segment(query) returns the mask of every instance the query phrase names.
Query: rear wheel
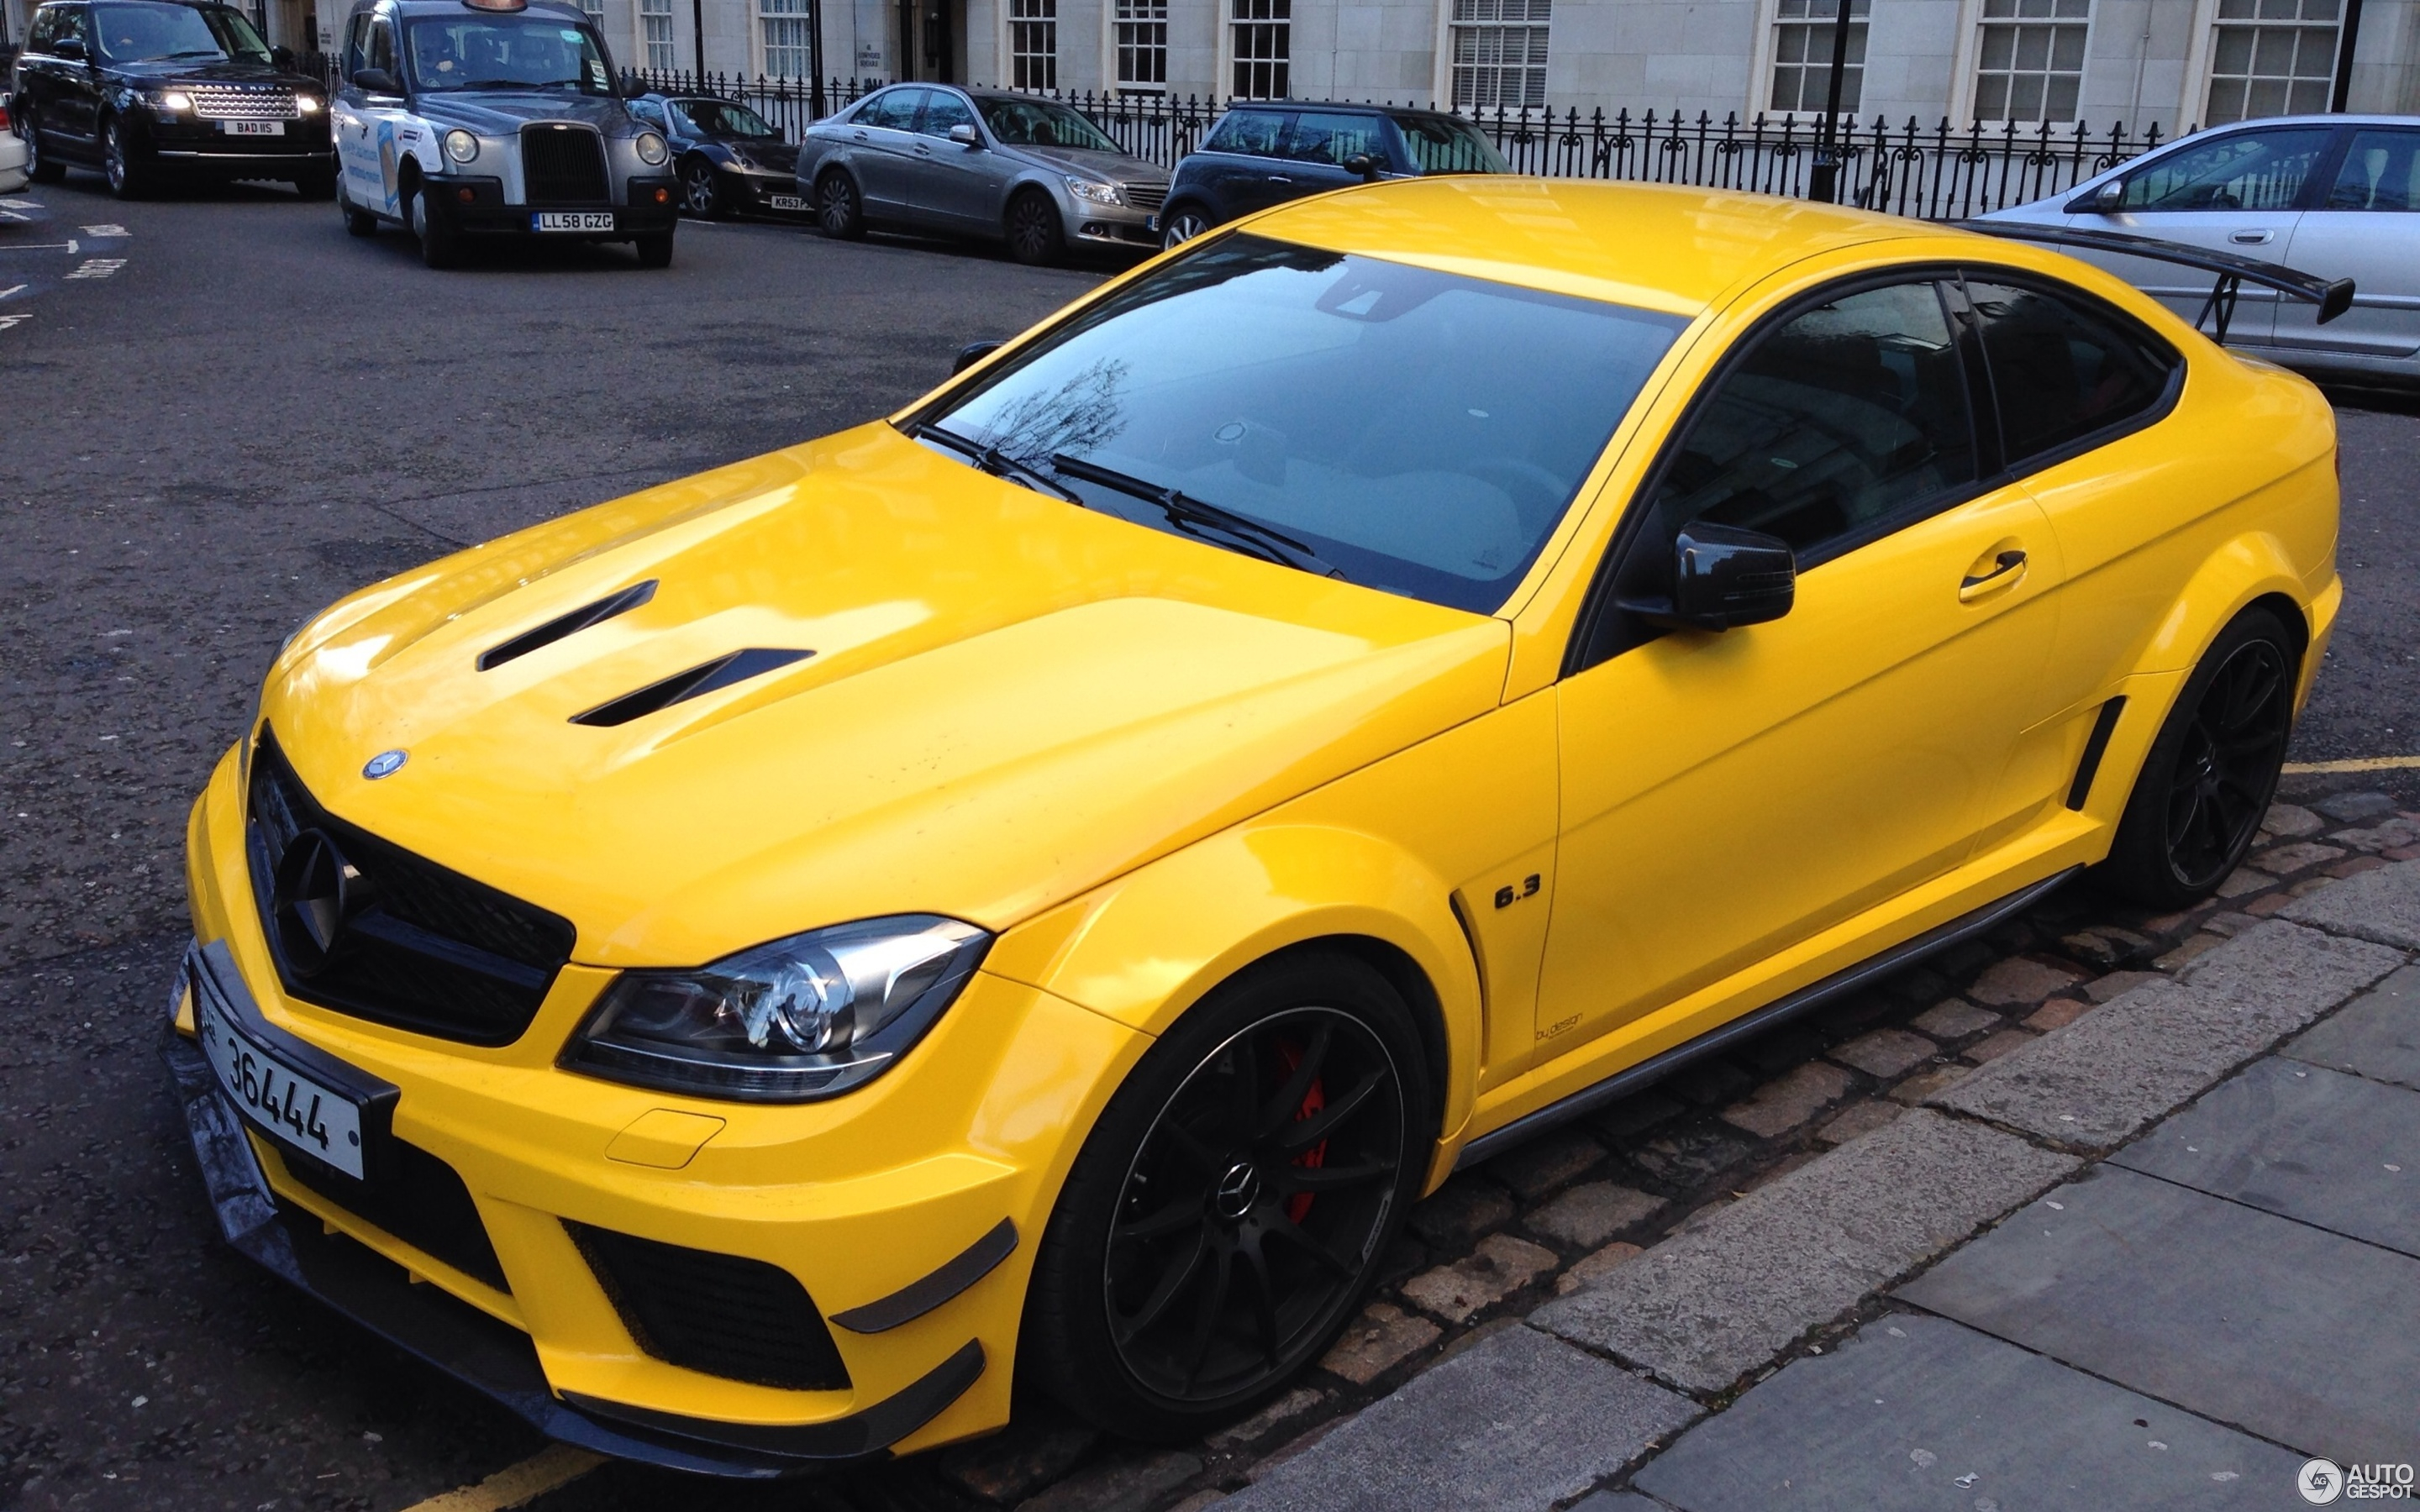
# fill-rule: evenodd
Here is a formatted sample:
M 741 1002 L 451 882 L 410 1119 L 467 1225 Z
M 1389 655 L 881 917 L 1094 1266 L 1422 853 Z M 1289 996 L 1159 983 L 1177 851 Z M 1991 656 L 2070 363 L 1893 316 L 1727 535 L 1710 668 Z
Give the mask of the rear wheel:
M 637 237 L 634 241 L 639 266 L 644 269 L 659 270 L 670 267 L 674 256 L 675 234 L 669 231 Z
M 2140 770 L 2103 872 L 2111 886 L 2144 904 L 2162 909 L 2179 909 L 2205 898 L 2242 862 L 2273 797 L 2291 732 L 2298 654 L 2297 643 L 2273 612 L 2256 608 L 2239 616 L 2222 632 L 2192 673 Z
M 420 242 L 425 265 L 433 270 L 447 270 L 458 266 L 460 254 L 458 235 L 435 212 L 432 197 L 434 191 L 422 186 L 411 196 L 411 228 Z
M 1163 250 L 1170 249 L 1205 234 L 1213 226 L 1205 212 L 1197 207 L 1187 205 L 1170 212 L 1163 220 L 1162 240 Z
M 336 193 L 336 204 L 348 233 L 353 237 L 365 238 L 372 236 L 379 230 L 379 218 L 369 211 L 354 205 L 340 185 Z
M 857 239 L 864 237 L 866 229 L 861 202 L 856 186 L 846 174 L 835 171 L 825 175 L 817 183 L 816 205 L 819 228 L 825 236 L 840 239 Z
M 104 177 L 113 194 L 123 201 L 143 198 L 152 190 L 157 172 L 148 150 L 136 141 L 122 117 L 112 116 L 103 122 L 101 133 Z
M 1046 1231 L 1029 1292 L 1022 1362 L 1069 1407 L 1113 1432 L 1153 1440 L 1185 1440 L 1266 1399 L 1321 1354 L 1357 1306 L 1419 1186 L 1433 1106 L 1417 1032 L 1405 1002 L 1378 972 L 1350 956 L 1295 952 L 1248 972 L 1208 997 L 1153 1048 L 1110 1102 L 1079 1154 Z
M 55 184 L 65 179 L 65 164 L 51 156 L 43 147 L 38 117 L 28 110 L 21 121 L 28 154 L 26 170 L 32 182 L 43 184 Z
M 719 173 L 713 163 L 704 159 L 692 159 L 682 167 L 680 177 L 683 209 L 689 214 L 703 219 L 720 219 L 728 212 Z
M 1047 193 L 1029 189 L 1011 201 L 1005 216 L 1005 241 L 1014 259 L 1030 266 L 1046 266 L 1060 262 L 1064 251 L 1064 231 L 1059 208 Z
M 334 169 L 329 166 L 303 171 L 294 178 L 294 185 L 299 197 L 306 201 L 326 201 L 335 193 L 336 178 Z

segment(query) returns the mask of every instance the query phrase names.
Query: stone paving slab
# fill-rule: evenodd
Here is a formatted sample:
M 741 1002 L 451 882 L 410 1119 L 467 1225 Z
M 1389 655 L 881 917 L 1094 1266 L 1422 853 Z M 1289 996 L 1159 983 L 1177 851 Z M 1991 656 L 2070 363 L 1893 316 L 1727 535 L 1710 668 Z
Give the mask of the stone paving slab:
M 2283 1058 L 2257 1061 L 2145 1138 L 2110 1157 L 2116 1165 L 2420 1257 L 2420 1092 Z
M 1844 1512 L 1965 1512 L 1972 1508 L 2125 1508 L 2132 1512 L 2274 1509 L 2286 1504 L 2299 1458 L 2274 1446 L 1945 1319 L 1900 1314 L 1866 1325 L 1832 1354 L 1797 1359 L 1721 1414 L 1695 1427 L 1637 1473 L 1635 1484 L 1683 1512 L 1753 1512 L 1794 1508 Z
M 1646 1368 L 1689 1391 L 1717 1392 L 1882 1285 L 2075 1169 L 2077 1163 L 1995 1130 L 1916 1110 L 1773 1181 L 1610 1272 L 1601 1282 L 1541 1308 L 1531 1319 L 1536 1325 Z
M 1684 1427 L 1700 1413 L 1695 1403 L 1527 1326 L 1512 1325 L 1429 1369 L 1218 1505 L 1225 1512 L 1540 1512 L 1575 1496 Z
M 2354 1460 L 2403 1457 L 2414 1437 L 2412 1383 L 2420 1380 L 2420 1261 L 2125 1169 L 2103 1166 L 2032 1203 L 1898 1292 L 1902 1299 L 2129 1387 L 2307 1453 Z
M 2420 965 L 2397 970 L 2364 995 L 2288 1044 L 2283 1053 L 2294 1058 L 2420 1089 Z
M 2420 863 L 2407 862 L 2366 872 L 2299 898 L 2280 911 L 2282 918 L 2406 949 L 2420 949 Z

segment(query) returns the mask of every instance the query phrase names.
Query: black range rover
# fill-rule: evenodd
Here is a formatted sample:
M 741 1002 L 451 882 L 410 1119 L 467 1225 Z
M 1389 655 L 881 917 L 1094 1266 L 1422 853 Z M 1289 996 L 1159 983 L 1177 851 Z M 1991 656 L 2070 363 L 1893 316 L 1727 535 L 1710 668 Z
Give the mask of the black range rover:
M 326 104 L 319 82 L 283 66 L 242 13 L 225 5 L 167 0 L 53 0 L 36 11 L 15 69 L 15 110 L 37 182 L 56 182 L 70 162 L 99 168 L 119 197 L 138 197 L 175 173 L 220 179 L 287 179 L 307 198 L 327 198 L 334 189 L 334 171 Z

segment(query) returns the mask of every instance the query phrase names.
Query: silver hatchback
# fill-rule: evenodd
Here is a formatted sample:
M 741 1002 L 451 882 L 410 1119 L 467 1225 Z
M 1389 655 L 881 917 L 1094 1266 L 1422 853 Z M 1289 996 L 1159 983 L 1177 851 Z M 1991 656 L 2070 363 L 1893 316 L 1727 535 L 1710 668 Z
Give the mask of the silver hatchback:
M 2228 330 L 2228 343 L 2298 369 L 2343 379 L 2420 385 L 2420 116 L 2327 116 L 2268 117 L 2197 132 L 2105 171 L 2066 193 L 1986 217 L 2129 233 L 2283 264 L 2323 279 L 2351 278 L 2357 290 L 2350 311 L 2321 326 L 2312 305 L 2281 301 L 2271 291 L 2245 286 Z M 2210 292 L 2210 281 L 2174 267 L 2113 254 L 2076 252 L 2194 318 Z
M 1017 261 L 1036 264 L 1056 262 L 1075 244 L 1156 249 L 1152 221 L 1168 193 L 1168 172 L 1125 152 L 1090 119 L 1063 104 L 1024 94 L 905 83 L 888 87 L 808 129 L 797 160 L 797 179 L 826 235 L 852 239 L 876 226 L 961 235 L 1004 242 Z

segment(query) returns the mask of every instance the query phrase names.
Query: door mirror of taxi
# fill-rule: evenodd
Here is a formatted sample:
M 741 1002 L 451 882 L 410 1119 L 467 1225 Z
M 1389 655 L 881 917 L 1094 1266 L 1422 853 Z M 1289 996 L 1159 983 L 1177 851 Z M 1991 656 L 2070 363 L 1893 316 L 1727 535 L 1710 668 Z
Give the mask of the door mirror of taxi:
M 952 126 L 949 131 L 949 140 L 966 147 L 981 147 L 982 142 L 976 127 L 969 123 L 960 123 Z
M 985 341 L 970 344 L 961 348 L 954 361 L 952 371 L 954 376 L 963 372 L 998 349 L 1004 344 L 1000 341 Z
M 1673 547 L 1670 598 L 1662 600 L 1623 598 L 1617 604 L 1620 609 L 1665 627 L 1722 631 L 1777 619 L 1787 614 L 1794 602 L 1795 562 L 1791 547 L 1776 537 L 1747 530 L 1698 521 L 1682 528 Z
M 1341 165 L 1347 171 L 1354 174 L 1368 181 L 1374 181 L 1380 175 L 1383 165 L 1382 161 L 1371 154 L 1354 154 L 1346 158 Z
M 385 95 L 398 95 L 402 93 L 398 82 L 389 70 L 374 68 L 362 68 L 355 71 L 352 81 L 355 85 L 367 93 Z

